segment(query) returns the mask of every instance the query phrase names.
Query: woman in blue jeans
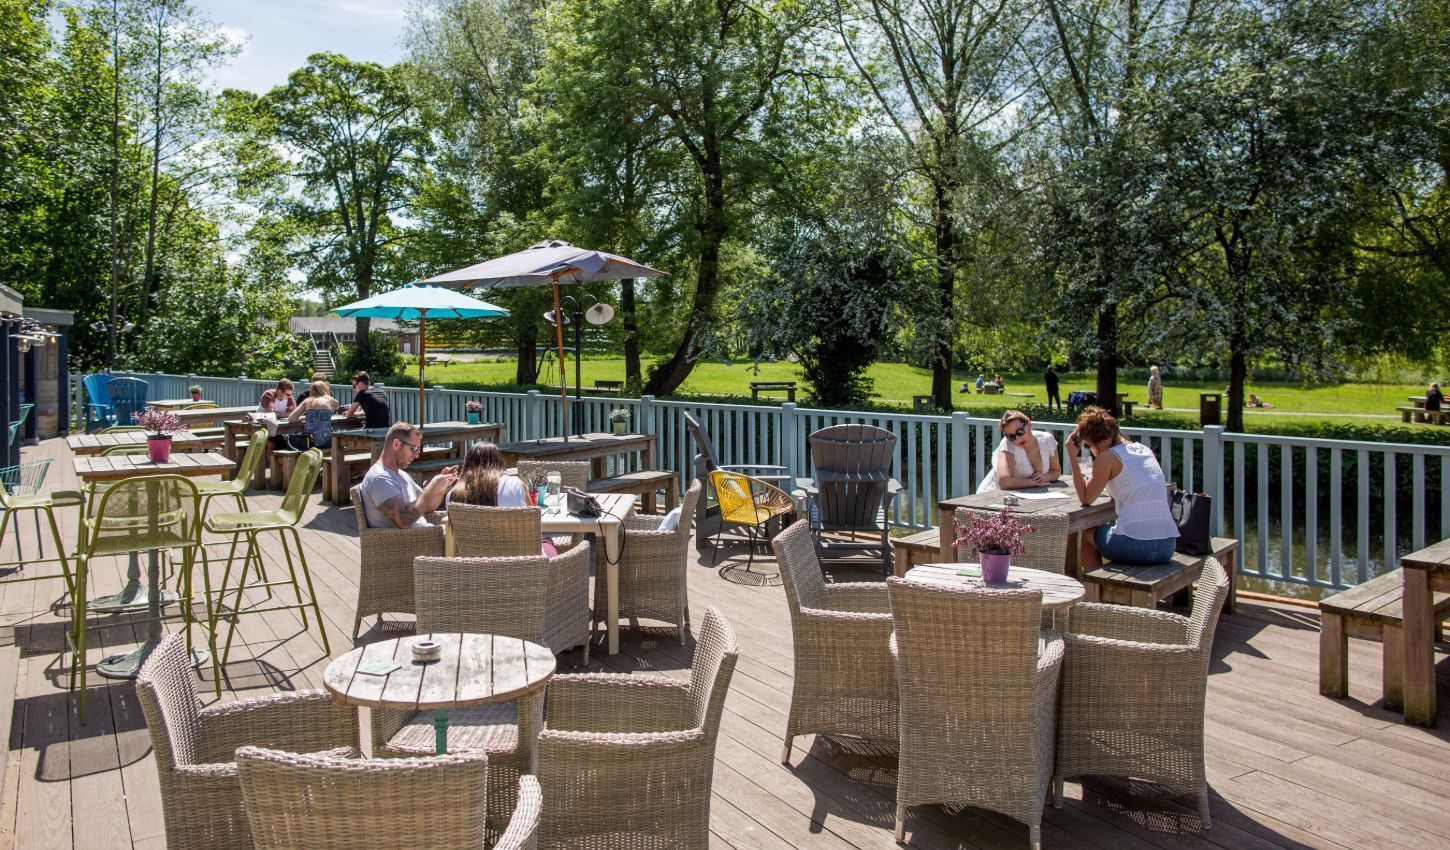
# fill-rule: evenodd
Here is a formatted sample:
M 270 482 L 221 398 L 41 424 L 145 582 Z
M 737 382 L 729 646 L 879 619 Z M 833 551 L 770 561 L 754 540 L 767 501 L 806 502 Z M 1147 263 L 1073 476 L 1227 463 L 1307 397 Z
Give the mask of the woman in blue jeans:
M 1168 508 L 1165 477 L 1152 451 L 1145 445 L 1128 441 L 1120 432 L 1117 420 L 1107 411 L 1097 407 L 1089 407 L 1079 417 L 1076 429 L 1067 439 L 1073 485 L 1082 504 L 1090 505 L 1105 489 L 1114 501 L 1117 517 L 1113 524 L 1097 527 L 1091 536 L 1084 536 L 1080 552 L 1082 569 L 1089 570 L 1101 565 L 1105 559 L 1122 565 L 1151 565 L 1168 561 L 1175 552 L 1178 530 Z M 1084 475 L 1077 457 L 1085 444 L 1094 457 L 1090 478 Z

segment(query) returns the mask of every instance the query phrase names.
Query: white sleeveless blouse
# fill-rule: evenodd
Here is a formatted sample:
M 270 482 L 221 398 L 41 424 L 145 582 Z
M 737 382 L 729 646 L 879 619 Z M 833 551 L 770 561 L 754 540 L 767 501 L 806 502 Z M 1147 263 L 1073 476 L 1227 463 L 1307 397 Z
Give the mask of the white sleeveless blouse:
M 1178 529 L 1172 518 L 1168 507 L 1165 476 L 1151 449 L 1142 443 L 1131 442 L 1114 446 L 1111 450 L 1122 463 L 1122 469 L 1117 476 L 1107 481 L 1106 490 L 1114 500 L 1116 512 L 1115 533 L 1139 540 L 1155 540 L 1178 537 Z

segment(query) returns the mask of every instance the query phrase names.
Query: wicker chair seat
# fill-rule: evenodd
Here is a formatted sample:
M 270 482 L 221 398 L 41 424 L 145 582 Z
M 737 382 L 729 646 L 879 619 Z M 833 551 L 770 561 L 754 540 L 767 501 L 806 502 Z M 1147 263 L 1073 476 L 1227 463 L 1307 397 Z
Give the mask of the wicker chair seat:
M 448 752 L 484 751 L 491 755 L 516 753 L 518 745 L 517 703 L 501 703 L 455 709 L 449 711 Z M 433 711 L 422 711 L 413 715 L 385 745 L 390 753 L 433 755 L 436 751 Z

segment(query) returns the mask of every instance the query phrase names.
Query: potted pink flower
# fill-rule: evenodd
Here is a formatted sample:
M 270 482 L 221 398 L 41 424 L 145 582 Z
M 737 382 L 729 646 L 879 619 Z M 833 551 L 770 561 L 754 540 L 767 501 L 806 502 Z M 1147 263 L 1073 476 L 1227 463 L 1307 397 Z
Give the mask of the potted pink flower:
M 190 395 L 193 402 L 197 402 L 201 401 L 202 395 L 202 389 L 200 385 L 191 385 L 189 388 Z
M 155 463 L 164 463 L 169 461 L 173 434 L 182 429 L 180 419 L 171 411 L 149 406 L 142 413 L 132 413 L 133 421 L 148 433 L 148 458 Z
M 466 401 L 465 407 L 467 420 L 468 424 L 480 424 L 483 411 L 483 405 L 481 401 L 475 400 Z
M 987 516 L 973 515 L 965 527 L 957 521 L 955 547 L 970 545 L 977 550 L 984 582 L 1004 582 L 1007 578 L 1011 557 L 1022 553 L 1025 548 L 1023 537 L 1036 529 L 1017 520 L 1009 509 Z

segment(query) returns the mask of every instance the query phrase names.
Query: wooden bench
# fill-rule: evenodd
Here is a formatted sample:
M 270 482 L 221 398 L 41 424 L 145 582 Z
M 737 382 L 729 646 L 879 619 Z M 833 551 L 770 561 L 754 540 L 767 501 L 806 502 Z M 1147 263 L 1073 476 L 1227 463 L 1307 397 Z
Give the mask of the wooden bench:
M 640 495 L 642 500 L 642 513 L 656 514 L 656 493 L 661 489 L 666 490 L 666 499 L 664 507 L 666 511 L 673 509 L 678 501 L 678 487 L 676 473 L 669 471 L 644 470 L 589 481 L 587 491 L 591 493 L 632 493 Z
M 794 381 L 773 382 L 751 381 L 750 386 L 753 400 L 758 401 L 760 392 L 785 392 L 787 396 L 786 401 L 795 402 L 796 385 Z
M 1154 608 L 1161 600 L 1188 591 L 1199 577 L 1206 558 L 1176 553 L 1168 562 L 1145 566 L 1122 566 L 1109 563 L 1088 572 L 1082 577 L 1086 588 L 1085 601 L 1130 605 L 1134 607 Z M 1212 555 L 1223 567 L 1229 577 L 1229 593 L 1224 610 L 1231 613 L 1236 602 L 1236 564 L 1239 541 L 1227 538 L 1211 538 Z
M 1396 408 L 1400 413 L 1404 423 L 1417 422 L 1441 425 L 1450 423 L 1450 411 L 1442 410 L 1438 411 L 1428 410 L 1420 407 L 1400 406 Z
M 602 395 L 611 395 L 616 396 L 621 395 L 624 387 L 624 382 L 617 380 L 598 380 L 594 382 L 593 387 L 588 390 L 591 394 Z
M 940 536 L 937 529 L 930 529 L 909 536 L 891 538 L 893 553 L 893 572 L 896 577 L 903 577 L 913 566 L 940 561 Z
M 428 353 L 425 358 L 426 365 L 445 365 L 451 362 L 452 358 L 451 354 L 441 353 Z
M 1386 707 L 1399 710 L 1403 705 L 1403 678 L 1404 668 L 1402 600 L 1403 570 L 1397 569 L 1318 602 L 1321 614 L 1320 655 L 1320 694 L 1343 699 L 1348 693 L 1348 637 L 1355 637 L 1382 642 L 1382 693 Z M 1440 631 L 1440 622 L 1450 608 L 1450 593 L 1439 592 L 1433 594 L 1437 638 Z

